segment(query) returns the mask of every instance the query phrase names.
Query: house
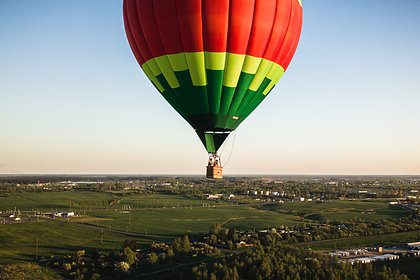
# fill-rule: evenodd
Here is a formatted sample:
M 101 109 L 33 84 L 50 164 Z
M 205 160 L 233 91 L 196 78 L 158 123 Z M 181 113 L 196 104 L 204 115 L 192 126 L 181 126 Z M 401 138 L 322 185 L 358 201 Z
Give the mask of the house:
M 383 261 L 394 260 L 399 259 L 399 256 L 397 255 L 389 254 L 386 254 L 382 255 L 371 257 L 376 260 Z
M 410 255 L 415 256 L 420 256 L 420 250 L 412 250 L 408 253 L 410 253 Z
M 333 257 L 334 257 L 343 258 L 341 257 L 346 257 L 350 256 L 350 252 L 346 251 L 337 251 L 329 254 Z
M 407 247 L 412 250 L 420 250 L 420 242 L 415 242 L 411 243 L 407 243 Z
M 366 257 L 360 257 L 362 258 L 358 258 L 352 259 L 352 263 L 351 261 L 352 265 L 354 262 L 359 262 L 364 264 L 368 263 L 375 262 L 375 259 L 374 258 Z
M 222 197 L 223 196 L 222 194 L 218 194 L 212 195 L 213 194 L 208 194 L 206 199 L 210 200 L 213 199 L 218 199 Z
M 367 250 L 363 249 L 352 249 L 354 250 L 349 250 L 349 253 L 352 255 L 363 255 L 367 253 Z
M 75 215 L 75 213 L 73 212 L 64 212 L 63 214 L 62 212 L 62 217 L 74 217 Z

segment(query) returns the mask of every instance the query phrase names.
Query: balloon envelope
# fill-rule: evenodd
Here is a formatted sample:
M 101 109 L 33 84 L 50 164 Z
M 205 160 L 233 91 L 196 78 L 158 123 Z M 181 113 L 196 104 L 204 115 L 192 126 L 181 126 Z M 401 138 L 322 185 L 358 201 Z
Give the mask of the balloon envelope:
M 215 153 L 230 133 L 262 102 L 282 76 L 289 65 L 297 47 L 302 27 L 302 5 L 300 0 L 124 0 L 124 24 L 130 46 L 140 66 L 157 89 L 170 104 L 195 130 L 209 153 Z

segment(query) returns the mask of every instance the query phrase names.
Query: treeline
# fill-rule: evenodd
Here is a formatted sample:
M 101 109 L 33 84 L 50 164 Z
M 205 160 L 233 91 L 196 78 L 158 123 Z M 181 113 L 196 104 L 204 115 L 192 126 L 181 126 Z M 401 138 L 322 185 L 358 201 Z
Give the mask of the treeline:
M 409 279 L 404 275 L 385 267 L 381 270 L 376 270 L 372 264 L 367 264 L 342 262 L 335 258 L 300 247 L 296 247 L 285 243 L 285 239 L 276 230 L 265 233 L 241 233 L 232 228 L 223 228 L 220 224 L 216 223 L 211 226 L 208 235 L 191 243 L 189 237 L 176 238 L 171 244 L 155 243 L 148 247 L 140 250 L 135 240 L 125 240 L 121 250 L 110 252 L 94 252 L 89 254 L 83 250 L 75 252 L 72 256 L 59 257 L 53 256 L 41 262 L 47 266 L 55 269 L 67 277 L 75 279 L 100 279 L 104 277 L 110 277 L 125 279 L 133 276 L 140 277 L 153 275 L 162 271 L 167 271 L 167 279 L 225 280 L 246 279 L 320 279 L 344 279 L 354 280 L 361 279 L 384 280 L 389 279 L 402 280 Z M 202 264 L 196 265 L 198 260 L 202 260 Z
M 112 279 L 127 279 L 134 275 L 145 275 L 175 266 L 180 263 L 190 262 L 198 256 L 212 258 L 221 254 L 220 250 L 216 248 L 201 242 L 190 242 L 189 237 L 185 235 L 181 238 L 175 238 L 171 244 L 159 243 L 153 243 L 150 247 L 140 250 L 138 243 L 134 240 L 126 240 L 123 244 L 122 249 L 109 252 L 101 251 L 87 252 L 83 250 L 76 251 L 73 255 L 68 255 L 63 257 L 55 256 L 48 258 L 44 258 L 39 262 L 49 268 L 54 269 L 67 278 L 78 280 L 87 279 L 101 279 L 108 276 Z
M 340 223 L 330 223 L 326 225 L 321 225 L 297 226 L 289 228 L 284 226 L 284 229 L 277 230 L 274 232 L 278 233 L 278 238 L 288 243 L 304 242 L 317 241 L 350 237 L 368 236 L 411 231 L 420 230 L 420 216 L 411 216 L 393 220 L 384 220 L 377 222 L 368 222 L 359 220 L 358 222 L 354 222 L 348 221 Z
M 369 197 L 384 198 L 394 198 L 409 195 L 411 190 L 420 190 L 420 183 L 417 179 L 401 178 L 314 178 L 306 177 L 286 178 L 230 177 L 217 181 L 211 181 L 201 177 L 146 177 L 142 178 L 116 177 L 97 177 L 88 178 L 56 177 L 34 178 L 17 177 L 9 178 L 0 178 L 0 193 L 21 192 L 35 192 L 46 191 L 43 187 L 50 188 L 55 191 L 81 190 L 103 192 L 144 193 L 161 193 L 182 195 L 192 198 L 203 198 L 204 194 L 225 193 L 231 193 L 237 195 L 245 195 L 247 191 L 280 191 L 285 194 L 284 199 L 291 199 L 295 197 L 316 197 L 326 200 L 337 199 L 343 197 L 350 199 L 361 199 Z M 92 181 L 88 183 L 79 183 L 75 186 L 71 184 L 62 183 L 70 180 L 82 180 Z M 359 190 L 365 190 L 369 193 L 358 193 Z
M 251 193 L 254 191 L 275 191 L 284 193 L 283 199 L 292 199 L 296 197 L 316 197 L 325 200 L 333 200 L 341 198 L 354 199 L 377 198 L 393 198 L 405 196 L 410 194 L 410 190 L 420 190 L 420 185 L 415 180 L 411 183 L 399 180 L 387 180 L 375 182 L 367 181 L 342 181 L 338 180 L 337 185 L 331 185 L 329 180 L 265 180 L 261 178 L 229 178 L 222 181 L 209 181 L 180 179 L 178 182 L 170 187 L 156 189 L 156 191 L 179 195 L 183 195 L 190 198 L 202 198 L 207 194 L 224 193 L 237 195 L 246 195 L 247 191 Z M 369 191 L 366 193 L 359 193 L 359 190 Z
M 59 280 L 63 278 L 52 270 L 44 267 L 40 267 L 39 265 L 31 263 L 20 263 L 18 264 L 14 264 L 0 265 L 0 280 L 25 280 L 34 279 L 41 280 L 39 279 L 46 280 Z
M 233 280 L 246 279 L 253 280 L 266 279 L 325 280 L 355 280 L 359 279 L 382 280 L 404 280 L 409 278 L 405 275 L 401 274 L 398 270 L 394 271 L 386 267 L 381 271 L 376 271 L 371 264 L 357 264 L 352 265 L 348 263 L 340 262 L 326 255 L 316 253 L 299 248 L 277 242 L 271 244 L 266 246 L 257 245 L 254 250 L 249 250 L 241 254 L 235 254 L 213 262 L 202 264 L 193 268 L 193 279 L 200 280 Z

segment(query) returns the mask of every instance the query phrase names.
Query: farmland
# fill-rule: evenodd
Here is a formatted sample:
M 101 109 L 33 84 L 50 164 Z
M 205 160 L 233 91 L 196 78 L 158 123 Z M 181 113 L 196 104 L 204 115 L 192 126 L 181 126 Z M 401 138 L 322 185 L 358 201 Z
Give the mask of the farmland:
M 1 243 L 0 247 L 1 263 L 32 260 L 38 255 L 43 256 L 59 254 L 69 254 L 81 248 L 88 250 L 111 250 L 119 248 L 124 240 L 133 237 L 144 246 L 155 241 L 170 242 L 173 238 L 187 234 L 195 234 L 206 233 L 212 224 L 216 223 L 241 230 L 256 230 L 282 226 L 293 226 L 305 223 L 315 224 L 326 219 L 352 219 L 361 218 L 374 220 L 405 216 L 406 212 L 396 207 L 390 207 L 387 201 L 336 201 L 320 203 L 312 202 L 304 202 L 245 204 L 240 204 L 225 200 L 212 201 L 188 198 L 181 195 L 159 194 L 142 194 L 107 192 L 73 191 L 51 192 L 28 192 L 3 194 L 0 198 L 0 211 L 11 213 L 17 211 L 30 218 L 25 222 L 3 225 L 0 234 Z M 49 218 L 40 214 L 60 211 L 74 211 L 78 217 L 70 218 Z M 333 246 L 349 245 L 335 242 Z M 327 243 L 317 247 L 332 246 L 331 243 Z M 407 240 L 419 237 L 410 235 Z M 356 239 L 349 244 L 359 244 Z M 365 242 L 370 243 L 369 239 L 364 238 Z
M 342 221 L 355 220 L 378 221 L 383 219 L 398 218 L 407 215 L 406 211 L 400 208 L 388 204 L 386 200 L 344 200 L 342 201 L 333 201 L 309 203 L 305 202 L 300 202 L 280 204 L 274 204 L 262 205 L 261 209 L 273 211 L 280 213 L 292 215 L 297 215 L 313 221 L 324 222 L 328 220 L 331 221 Z
M 124 240 L 134 236 L 141 244 L 149 244 L 155 241 L 170 241 L 174 238 L 186 234 L 197 234 L 207 232 L 213 222 L 240 229 L 258 229 L 283 225 L 293 225 L 301 223 L 301 218 L 296 216 L 260 210 L 252 207 L 226 203 L 192 199 L 174 195 L 131 195 L 121 196 L 117 204 L 109 205 L 108 201 L 113 201 L 115 194 L 71 191 L 65 192 L 13 193 L 0 197 L 0 209 L 4 211 L 18 209 L 22 215 L 29 214 L 29 222 L 1 225 L 0 239 L 6 241 L 1 243 L 0 248 L 1 263 L 17 260 L 34 260 L 37 241 L 39 255 L 70 254 L 79 248 L 90 249 L 109 250 L 119 248 Z M 69 219 L 59 218 L 46 218 L 35 213 L 52 212 L 56 211 L 76 211 L 80 216 Z
M 355 248 L 367 247 L 371 246 L 375 246 L 379 244 L 384 245 L 391 244 L 408 243 L 414 240 L 420 240 L 420 231 L 419 230 L 415 231 L 383 234 L 379 235 L 344 238 L 339 239 L 318 241 L 298 244 L 302 246 L 316 250 L 329 250 Z

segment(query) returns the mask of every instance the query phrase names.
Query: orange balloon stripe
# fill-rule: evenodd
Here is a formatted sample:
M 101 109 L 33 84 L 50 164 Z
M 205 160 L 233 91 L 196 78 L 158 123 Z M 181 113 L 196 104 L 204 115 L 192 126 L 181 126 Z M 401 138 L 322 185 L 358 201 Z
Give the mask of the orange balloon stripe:
M 263 57 L 271 61 L 274 61 L 283 43 L 289 24 L 291 14 L 292 0 L 279 0 L 277 6 L 276 14 L 275 19 L 274 26 L 272 30 L 270 41 L 268 44 L 268 47 Z
M 150 51 L 145 39 L 143 31 L 140 25 L 139 18 L 137 10 L 137 4 L 135 4 L 139 1 L 133 0 L 126 0 L 125 3 L 126 1 L 127 16 L 131 31 L 134 38 L 134 42 L 130 42 L 136 45 L 140 51 L 142 56 L 145 61 L 147 61 L 154 57 Z
M 157 26 L 154 11 L 153 4 L 153 0 L 145 0 L 141 1 L 137 1 L 137 11 L 140 24 L 145 39 L 147 44 L 148 48 L 154 57 L 158 57 L 166 54 L 166 50 L 165 52 Z
M 255 0 L 230 0 L 229 15 L 228 38 L 228 45 L 227 50 L 229 53 L 242 54 L 246 54 L 251 33 L 252 26 L 254 14 Z
M 256 2 L 253 21 L 251 34 L 248 46 L 247 54 L 256 57 L 263 57 L 268 45 L 274 23 L 277 3 L 277 0 L 257 0 Z
M 287 69 L 290 64 L 293 57 L 297 49 L 302 29 L 302 21 L 303 15 L 301 11 L 299 14 L 299 16 L 300 18 L 298 26 L 298 30 L 296 34 L 294 42 L 288 54 L 285 59 L 284 64 L 285 69 Z
M 154 1 L 154 10 L 156 22 L 160 37 L 162 41 L 166 54 L 175 54 L 184 52 L 184 50 L 181 39 L 180 28 L 179 29 L 176 1 L 172 0 L 160 0 L 158 1 Z
M 226 52 L 227 46 L 228 25 L 229 21 L 229 0 L 203 0 L 203 19 L 204 51 L 211 52 Z
M 129 44 L 136 59 L 141 66 L 145 61 L 136 43 L 135 44 L 135 40 L 131 30 L 130 24 L 128 20 L 127 7 L 127 3 L 128 2 L 124 1 L 123 5 L 124 23 L 125 29 L 127 36 Z
M 177 7 L 178 21 L 181 35 L 181 39 L 184 47 L 184 52 L 199 52 L 204 51 L 203 35 L 202 20 L 202 0 L 176 0 Z
M 302 23 L 302 8 L 298 1 L 292 0 L 292 5 L 290 21 L 284 40 L 282 44 L 279 52 L 275 61 L 285 69 L 287 69 L 286 64 L 289 53 L 295 45 L 294 43 L 299 40 L 301 27 Z M 298 46 L 296 45 L 295 49 Z

